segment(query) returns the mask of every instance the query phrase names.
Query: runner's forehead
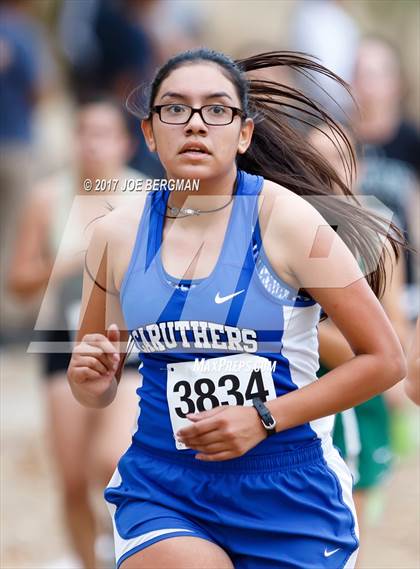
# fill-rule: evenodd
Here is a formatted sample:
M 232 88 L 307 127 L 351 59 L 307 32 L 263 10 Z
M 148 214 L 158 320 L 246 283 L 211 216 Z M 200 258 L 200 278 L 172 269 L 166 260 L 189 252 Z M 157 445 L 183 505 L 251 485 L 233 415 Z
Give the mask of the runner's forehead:
M 184 66 L 174 70 L 161 84 L 156 97 L 156 101 L 163 102 L 176 98 L 186 102 L 194 100 L 207 101 L 218 98 L 227 104 L 239 105 L 239 98 L 234 85 L 231 80 L 227 77 L 219 66 L 213 64 L 203 63 L 199 63 Z

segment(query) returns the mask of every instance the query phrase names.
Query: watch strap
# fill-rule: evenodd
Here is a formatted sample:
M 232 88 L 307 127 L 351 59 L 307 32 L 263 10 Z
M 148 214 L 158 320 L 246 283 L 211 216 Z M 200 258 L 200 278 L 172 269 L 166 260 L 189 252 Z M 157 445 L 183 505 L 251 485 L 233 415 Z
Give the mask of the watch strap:
M 252 399 L 252 403 L 254 407 L 259 415 L 262 423 L 267 432 L 268 436 L 276 434 L 276 421 L 269 410 L 260 398 L 257 397 Z

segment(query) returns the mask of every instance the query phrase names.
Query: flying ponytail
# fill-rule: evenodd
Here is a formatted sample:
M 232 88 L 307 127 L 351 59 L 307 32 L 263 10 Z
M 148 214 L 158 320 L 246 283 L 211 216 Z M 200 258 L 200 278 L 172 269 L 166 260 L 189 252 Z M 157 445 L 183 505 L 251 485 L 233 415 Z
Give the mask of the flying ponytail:
M 139 118 L 151 118 L 151 110 L 161 83 L 174 70 L 184 65 L 199 61 L 208 61 L 218 65 L 233 83 L 240 99 L 245 118 L 250 117 L 254 119 L 255 127 L 251 144 L 246 153 L 237 157 L 238 167 L 252 174 L 256 174 L 285 187 L 309 201 L 335 230 L 339 231 L 340 236 L 362 265 L 368 282 L 375 294 L 380 297 L 385 289 L 386 280 L 385 267 L 385 254 L 389 254 L 389 247 L 383 247 L 386 240 L 398 260 L 401 245 L 406 246 L 405 237 L 395 225 L 361 206 L 351 189 L 356 161 L 352 146 L 343 128 L 317 103 L 296 88 L 266 79 L 253 77 L 251 72 L 285 66 L 315 81 L 313 74 L 320 74 L 333 79 L 349 91 L 347 84 L 339 77 L 306 54 L 288 51 L 271 51 L 235 61 L 223 54 L 206 48 L 201 48 L 181 53 L 167 61 L 157 72 L 147 92 L 143 92 L 143 102 L 138 100 L 138 90 L 133 92 L 127 100 L 127 108 Z M 338 151 L 344 166 L 347 180 L 343 180 L 331 165 L 313 148 L 305 137 L 304 130 L 309 127 L 317 129 L 330 139 Z

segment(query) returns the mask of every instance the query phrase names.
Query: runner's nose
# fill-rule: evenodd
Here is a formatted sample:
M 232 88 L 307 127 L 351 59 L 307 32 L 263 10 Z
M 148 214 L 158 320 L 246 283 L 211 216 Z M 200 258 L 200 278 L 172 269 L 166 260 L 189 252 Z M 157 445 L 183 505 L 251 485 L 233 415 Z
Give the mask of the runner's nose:
M 194 112 L 190 119 L 184 128 L 186 134 L 198 133 L 202 134 L 208 132 L 208 128 L 199 114 Z

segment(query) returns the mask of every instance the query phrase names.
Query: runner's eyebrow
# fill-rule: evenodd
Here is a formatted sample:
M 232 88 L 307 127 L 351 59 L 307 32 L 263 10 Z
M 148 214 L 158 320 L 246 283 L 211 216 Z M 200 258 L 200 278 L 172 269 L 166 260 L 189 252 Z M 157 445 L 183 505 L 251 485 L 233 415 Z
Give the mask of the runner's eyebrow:
M 188 98 L 187 96 L 180 93 L 169 91 L 162 95 L 161 99 L 164 99 L 166 97 L 173 98 L 177 98 L 183 100 L 187 100 Z M 209 99 L 225 97 L 230 99 L 232 101 L 232 97 L 227 93 L 222 91 L 221 92 L 217 92 L 209 94 L 204 97 L 205 100 Z
M 211 94 L 206 96 L 205 98 L 208 99 L 225 97 L 230 98 L 228 99 L 232 100 L 232 97 L 227 93 L 222 91 L 220 92 L 213 93 Z

